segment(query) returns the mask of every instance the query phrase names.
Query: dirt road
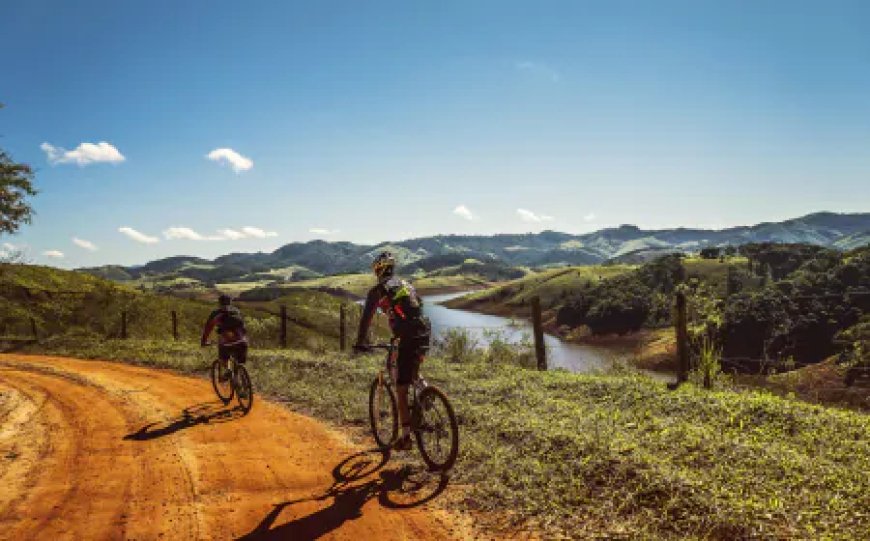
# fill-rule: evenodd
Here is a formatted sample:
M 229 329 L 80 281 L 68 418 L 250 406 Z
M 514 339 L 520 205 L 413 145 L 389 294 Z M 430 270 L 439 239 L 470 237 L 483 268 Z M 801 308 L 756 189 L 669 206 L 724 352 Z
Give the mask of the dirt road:
M 379 453 L 356 448 L 341 435 L 314 420 L 260 399 L 247 417 L 218 403 L 208 381 L 116 363 L 33 356 L 0 355 L 0 539 L 142 539 L 281 539 L 416 540 L 465 538 L 469 536 L 450 516 L 426 504 L 444 488 L 445 480 L 397 467 Z

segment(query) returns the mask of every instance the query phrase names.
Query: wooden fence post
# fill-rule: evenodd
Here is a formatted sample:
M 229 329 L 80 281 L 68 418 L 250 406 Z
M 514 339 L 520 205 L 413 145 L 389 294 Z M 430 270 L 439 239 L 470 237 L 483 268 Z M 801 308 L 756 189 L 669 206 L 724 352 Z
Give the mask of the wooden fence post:
M 532 317 L 534 333 L 535 350 L 537 361 L 537 368 L 540 370 L 547 370 L 547 365 L 543 331 L 540 298 L 536 296 L 531 299 Z
M 345 303 L 340 304 L 339 333 L 339 341 L 340 351 L 346 351 L 346 317 L 347 307 Z
M 282 348 L 287 348 L 287 312 L 286 305 L 280 305 L 280 316 L 281 320 L 280 333 L 280 344 Z
M 677 384 L 687 381 L 690 368 L 688 341 L 687 316 L 687 306 L 685 293 L 681 291 L 677 291 L 675 295 L 675 327 L 678 364 Z
M 127 339 L 127 313 L 126 311 L 122 311 L 121 316 L 121 339 Z
M 172 329 L 173 338 L 176 342 L 178 339 L 178 327 L 177 312 L 174 310 L 171 311 Z
M 30 321 L 31 331 L 34 341 L 38 341 L 38 334 L 37 325 L 35 319 L 32 317 L 30 317 Z

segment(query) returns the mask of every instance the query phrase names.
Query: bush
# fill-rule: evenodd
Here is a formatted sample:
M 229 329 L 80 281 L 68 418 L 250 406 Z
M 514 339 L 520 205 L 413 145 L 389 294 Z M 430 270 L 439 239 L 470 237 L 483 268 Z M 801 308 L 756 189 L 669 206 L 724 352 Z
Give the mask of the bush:
M 443 332 L 440 337 L 436 340 L 434 345 L 437 353 L 442 355 L 451 362 L 455 363 L 468 362 L 479 355 L 479 343 L 476 339 L 472 337 L 470 332 L 465 329 L 459 328 L 452 328 Z

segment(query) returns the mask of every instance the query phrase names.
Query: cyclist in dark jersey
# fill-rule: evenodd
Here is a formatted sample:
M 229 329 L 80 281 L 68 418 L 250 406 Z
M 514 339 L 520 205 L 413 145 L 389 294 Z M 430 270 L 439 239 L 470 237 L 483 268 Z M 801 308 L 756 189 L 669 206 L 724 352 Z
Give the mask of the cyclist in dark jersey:
M 245 364 L 248 350 L 248 341 L 243 319 L 240 310 L 232 305 L 231 298 L 223 293 L 219 298 L 219 307 L 210 314 L 205 324 L 201 340 L 202 347 L 208 345 L 208 340 L 213 330 L 217 328 L 219 359 L 226 361 L 232 354 L 238 363 Z
M 411 449 L 410 428 L 410 416 L 408 402 L 408 390 L 429 347 L 430 337 L 430 325 L 428 319 L 422 314 L 422 302 L 412 285 L 394 275 L 396 261 L 390 252 L 383 252 L 372 262 L 372 268 L 378 279 L 378 284 L 368 292 L 359 327 L 355 351 L 365 351 L 369 328 L 373 317 L 378 307 L 388 316 L 393 336 L 399 340 L 397 360 L 398 374 L 396 384 L 398 396 L 398 410 L 402 431 L 401 437 L 395 444 L 395 450 L 407 450 Z

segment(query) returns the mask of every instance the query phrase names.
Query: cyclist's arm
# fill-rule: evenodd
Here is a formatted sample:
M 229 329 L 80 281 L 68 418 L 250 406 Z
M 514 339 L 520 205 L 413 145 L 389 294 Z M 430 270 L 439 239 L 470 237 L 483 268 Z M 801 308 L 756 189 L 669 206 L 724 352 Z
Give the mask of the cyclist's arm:
M 365 345 L 368 341 L 368 334 L 372 319 L 377 309 L 378 302 L 380 297 L 380 287 L 376 286 L 368 292 L 359 325 L 356 345 L 359 346 Z
M 203 346 L 207 345 L 209 337 L 211 334 L 214 328 L 218 323 L 221 315 L 211 315 L 207 321 L 204 328 L 201 340 L 201 345 Z

